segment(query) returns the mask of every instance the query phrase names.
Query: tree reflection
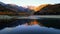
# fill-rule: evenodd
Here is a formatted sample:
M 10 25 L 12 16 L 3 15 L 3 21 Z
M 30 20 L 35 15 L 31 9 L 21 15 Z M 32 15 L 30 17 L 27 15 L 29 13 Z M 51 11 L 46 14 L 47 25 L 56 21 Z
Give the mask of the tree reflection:
M 45 18 L 43 19 L 39 20 L 41 19 L 36 20 L 39 22 L 39 26 L 41 23 L 43 26 L 55 28 L 60 29 L 60 19 L 58 18 Z
M 0 20 L 0 30 L 6 27 L 15 27 L 19 25 L 31 22 L 33 20 L 27 19 L 18 19 L 20 20 L 16 19 L 12 19 L 8 20 Z
M 40 24 L 38 25 L 43 26 L 50 27 L 60 29 L 60 19 L 58 18 L 45 18 L 41 19 L 17 19 L 5 20 L 0 20 L 0 30 L 1 30 L 7 27 L 15 27 L 19 25 L 21 25 L 27 23 L 27 25 L 33 25 Z

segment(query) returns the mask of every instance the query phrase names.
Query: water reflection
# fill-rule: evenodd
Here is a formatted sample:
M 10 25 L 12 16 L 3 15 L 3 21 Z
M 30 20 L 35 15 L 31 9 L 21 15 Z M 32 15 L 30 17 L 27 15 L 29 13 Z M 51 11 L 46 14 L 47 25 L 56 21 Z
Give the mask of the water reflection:
M 22 24 L 28 23 L 34 20 L 26 19 L 21 19 L 15 20 L 17 19 L 12 19 L 10 20 L 0 20 L 0 30 L 6 27 L 15 27 Z
M 19 26 L 12 28 L 6 28 L 0 31 L 0 34 L 56 34 L 60 34 L 60 30 L 52 28 L 43 27 L 39 25 L 26 26 L 27 25 L 19 25 Z M 3 33 L 3 32 L 4 32 L 5 33 Z
M 58 18 L 45 18 L 41 19 L 24 19 L 12 20 L 9 21 L 5 20 L 0 20 L 1 24 L 0 22 L 0 29 L 7 27 L 13 27 L 27 23 L 25 24 L 29 25 L 33 25 L 38 24 L 41 26 L 53 27 L 54 28 L 60 29 L 60 19 Z
M 37 21 L 44 26 L 55 28 L 60 29 L 60 18 L 46 18 L 44 19 L 40 19 L 42 20 L 38 19 Z
M 25 19 L 13 20 L 6 23 L 6 21 L 2 21 L 0 24 L 0 29 L 3 29 L 1 30 L 0 31 L 0 33 L 4 33 L 3 32 L 8 34 L 9 33 L 24 33 L 22 32 L 26 33 L 56 33 L 54 34 L 59 33 L 60 33 L 60 17 L 59 19 L 57 18 L 45 18 L 41 19 Z M 19 26 L 18 27 L 18 25 L 19 25 Z M 10 28 L 9 29 L 9 27 L 10 27 Z M 45 31 L 46 31 L 47 32 L 45 32 Z

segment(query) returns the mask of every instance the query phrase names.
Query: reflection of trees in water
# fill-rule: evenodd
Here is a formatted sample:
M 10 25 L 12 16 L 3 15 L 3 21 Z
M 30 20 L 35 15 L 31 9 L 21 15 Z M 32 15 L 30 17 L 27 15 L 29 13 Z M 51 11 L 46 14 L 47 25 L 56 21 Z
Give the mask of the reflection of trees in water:
M 6 27 L 15 27 L 19 25 L 31 22 L 33 20 L 27 19 L 23 19 L 15 20 L 17 19 L 12 19 L 10 20 L 0 20 L 0 29 L 2 29 Z
M 42 19 L 37 19 L 33 21 L 31 22 L 33 23 L 29 23 L 29 25 L 33 24 L 32 25 L 36 24 L 40 24 L 38 25 L 43 26 L 50 27 L 60 29 L 60 19 L 58 18 L 46 18 Z M 35 22 L 34 23 L 34 21 L 35 21 Z
M 15 27 L 19 25 L 27 23 L 29 25 L 33 25 L 38 24 L 43 26 L 56 28 L 60 29 L 60 19 L 56 19 L 55 17 L 55 19 L 51 18 L 48 18 L 44 19 L 21 19 L 17 20 L 13 19 L 9 20 L 0 20 L 0 30 L 6 27 Z
M 1 20 L 0 18 L 0 29 L 4 28 L 8 26 L 14 26 L 12 25 L 13 23 L 12 22 L 17 20 L 10 19 L 12 20 L 6 20 L 8 19 L 4 20 Z
M 41 20 L 39 18 L 37 21 L 44 26 L 56 28 L 60 29 L 60 19 L 58 18 L 48 18 L 44 19 Z

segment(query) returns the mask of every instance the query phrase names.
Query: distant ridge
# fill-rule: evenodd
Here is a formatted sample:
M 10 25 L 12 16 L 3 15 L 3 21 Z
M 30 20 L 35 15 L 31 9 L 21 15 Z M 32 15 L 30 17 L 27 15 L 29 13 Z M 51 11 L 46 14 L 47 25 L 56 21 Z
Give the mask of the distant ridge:
M 34 8 L 35 11 L 38 11 L 47 6 L 49 5 L 47 4 L 43 4 Z
M 35 15 L 60 15 L 60 4 L 55 4 L 51 5 L 53 4 L 49 4 L 47 5 L 43 5 L 42 9 L 41 7 L 42 5 L 39 6 L 37 11 L 36 11 Z

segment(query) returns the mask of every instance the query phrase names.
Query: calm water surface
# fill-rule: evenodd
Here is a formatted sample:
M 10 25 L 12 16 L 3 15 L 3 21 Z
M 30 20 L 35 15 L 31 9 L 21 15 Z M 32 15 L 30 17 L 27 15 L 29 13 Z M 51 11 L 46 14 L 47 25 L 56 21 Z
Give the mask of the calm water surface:
M 0 34 L 60 34 L 60 25 L 59 24 L 60 24 L 60 19 L 58 20 L 57 19 L 50 19 L 50 20 L 47 20 L 47 19 L 41 19 L 41 20 L 40 19 L 37 20 L 37 19 L 35 19 L 33 20 L 33 19 L 31 19 L 29 20 L 29 19 L 24 19 L 24 20 L 17 20 L 17 21 L 15 21 L 15 24 L 18 24 L 18 26 L 15 27 L 6 27 L 4 29 L 0 30 Z M 34 22 L 34 20 L 36 20 L 37 22 Z M 31 22 L 32 22 L 32 25 L 31 25 Z M 47 25 L 44 25 L 47 24 Z M 51 26 L 52 23 L 52 26 Z M 19 24 L 21 24 L 19 25 Z M 52 21 L 51 20 L 52 20 Z M 29 23 L 28 23 L 29 22 Z M 34 22 L 34 23 L 33 22 Z
M 45 27 L 43 27 L 39 25 L 35 25 L 29 26 L 23 25 L 19 25 L 19 26 L 12 28 L 6 28 L 0 31 L 0 34 L 10 34 L 11 33 L 18 34 L 16 33 L 21 34 L 19 33 L 24 34 L 26 33 L 27 34 L 35 33 L 35 34 L 39 33 L 44 34 L 60 34 L 60 30 L 58 29 L 51 28 Z

